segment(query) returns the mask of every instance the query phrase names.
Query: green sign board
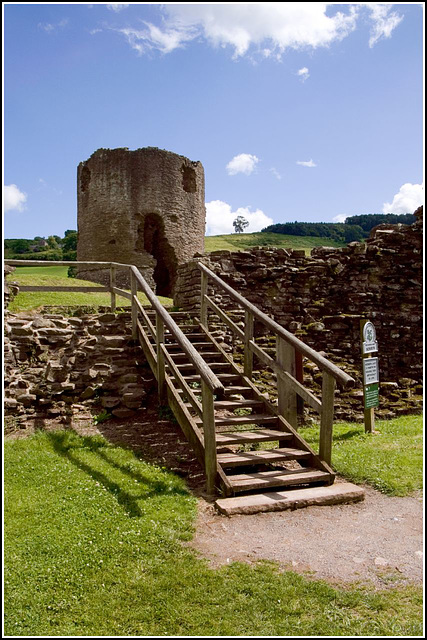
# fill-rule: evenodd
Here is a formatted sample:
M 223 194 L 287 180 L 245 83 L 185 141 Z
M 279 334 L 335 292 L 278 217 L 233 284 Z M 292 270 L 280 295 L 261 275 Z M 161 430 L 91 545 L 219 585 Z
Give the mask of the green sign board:
M 373 408 L 379 406 L 379 386 L 378 382 L 373 384 L 367 385 L 364 388 L 364 395 L 365 409 Z

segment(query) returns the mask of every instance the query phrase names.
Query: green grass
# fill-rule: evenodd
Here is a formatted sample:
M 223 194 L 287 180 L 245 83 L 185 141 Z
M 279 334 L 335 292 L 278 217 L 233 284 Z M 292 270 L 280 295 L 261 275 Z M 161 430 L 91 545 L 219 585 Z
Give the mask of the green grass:
M 62 306 L 76 306 L 81 305 L 90 307 L 109 306 L 111 301 L 110 293 L 80 292 L 20 292 L 12 301 L 9 306 L 9 310 L 14 313 L 24 311 L 38 309 L 45 305 Z M 19 267 L 7 278 L 22 285 L 33 286 L 102 286 L 92 282 L 67 277 L 68 267 L 64 266 L 28 267 Z M 116 301 L 119 306 L 130 306 L 130 300 L 117 296 Z M 172 306 L 171 298 L 159 297 L 160 301 L 166 306 Z M 143 304 L 149 304 L 146 296 L 139 291 L 138 297 Z
M 422 488 L 423 474 L 423 416 L 413 415 L 390 420 L 379 420 L 375 422 L 376 434 L 365 433 L 363 424 L 349 423 L 334 423 L 332 454 L 332 465 L 338 473 L 357 483 L 366 482 L 387 495 L 404 496 Z M 300 429 L 301 436 L 317 451 L 319 439 L 319 429 L 314 427 Z
M 191 537 L 196 510 L 195 501 L 188 493 L 181 479 L 166 471 L 138 460 L 130 451 L 111 446 L 100 437 L 81 437 L 69 432 L 39 433 L 31 438 L 5 442 L 5 598 L 5 635 L 10 636 L 205 636 L 405 636 L 422 635 L 422 589 L 415 587 L 395 587 L 382 593 L 365 588 L 334 588 L 321 581 L 309 580 L 292 572 L 280 573 L 274 564 L 263 562 L 253 567 L 238 563 L 215 570 L 182 543 Z
M 267 246 L 297 249 L 304 249 L 306 254 L 310 254 L 312 248 L 319 246 L 324 246 L 341 247 L 346 246 L 345 243 L 340 243 L 329 238 L 298 236 L 287 235 L 274 233 L 258 233 L 238 233 L 226 235 L 210 236 L 205 237 L 205 251 L 210 252 L 218 250 L 223 250 L 236 251 L 249 249 L 255 246 Z

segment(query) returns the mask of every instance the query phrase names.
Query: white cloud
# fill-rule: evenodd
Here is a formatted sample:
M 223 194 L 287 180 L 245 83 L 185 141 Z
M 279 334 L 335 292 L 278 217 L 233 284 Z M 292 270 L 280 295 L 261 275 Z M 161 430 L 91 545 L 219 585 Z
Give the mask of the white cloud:
M 120 30 L 127 38 L 132 47 L 140 52 L 149 49 L 157 49 L 166 53 L 196 38 L 203 38 L 211 45 L 217 47 L 232 47 L 234 59 L 247 54 L 251 47 L 255 47 L 262 57 L 278 59 L 286 49 L 300 50 L 309 47 L 313 48 L 329 46 L 332 42 L 341 40 L 356 28 L 358 10 L 355 5 L 346 6 L 346 13 L 335 11 L 333 15 L 326 15 L 327 10 L 331 14 L 331 5 L 327 3 L 257 3 L 221 4 L 169 4 L 160 6 L 163 16 L 162 26 L 158 27 L 146 22 L 147 28 L 142 30 L 132 29 Z M 166 38 L 169 42 L 169 46 L 165 51 L 164 44 Z M 128 37 L 132 32 L 132 40 Z
M 118 12 L 125 8 L 129 7 L 129 4 L 121 3 L 107 3 L 106 6 L 109 10 L 111 10 L 115 12 Z
M 5 211 L 14 210 L 23 211 L 25 207 L 24 206 L 27 199 L 27 195 L 19 190 L 19 189 L 15 184 L 11 184 L 4 187 L 4 207 Z
M 337 223 L 344 223 L 347 217 L 347 216 L 343 214 L 339 214 L 333 218 L 332 221 L 332 222 Z
M 296 164 L 307 167 L 315 167 L 317 166 L 316 162 L 315 164 L 311 158 L 309 161 L 297 161 Z
M 272 167 L 271 166 L 270 171 L 278 180 L 281 180 L 282 178 L 281 174 L 275 169 L 277 168 Z
M 394 195 L 392 203 L 384 203 L 382 213 L 391 213 L 398 214 L 413 213 L 419 206 L 423 204 L 424 199 L 423 188 L 423 184 L 417 184 L 405 183 L 400 189 L 398 193 Z
M 236 156 L 227 164 L 226 168 L 229 175 L 234 175 L 238 173 L 243 173 L 249 175 L 254 171 L 259 160 L 255 155 L 247 154 L 243 153 Z
M 253 212 L 250 211 L 250 207 L 239 207 L 236 211 L 232 211 L 231 206 L 225 202 L 219 200 L 215 200 L 210 202 L 206 203 L 206 210 L 207 214 L 206 221 L 206 235 L 218 235 L 234 233 L 233 221 L 240 215 L 244 217 L 249 222 L 249 226 L 245 230 L 249 233 L 259 231 L 263 228 L 273 223 L 272 219 L 265 215 L 263 211 L 259 209 Z
M 166 54 L 182 46 L 188 41 L 193 39 L 194 35 L 192 31 L 187 29 L 177 29 L 171 28 L 162 30 L 151 23 L 146 23 L 146 29 L 139 29 L 127 28 L 117 29 L 117 31 L 123 34 L 132 48 L 137 51 L 140 55 L 149 50 L 157 49 L 162 53 Z
M 399 15 L 395 12 L 390 13 L 391 9 L 390 5 L 377 3 L 369 6 L 371 13 L 370 17 L 373 23 L 371 29 L 371 36 L 369 40 L 370 49 L 382 38 L 390 38 L 393 31 L 403 19 L 403 16 Z
M 303 82 L 310 76 L 309 71 L 310 70 L 306 67 L 302 67 L 304 68 L 299 69 L 297 73 L 297 75 L 301 78 Z
M 59 22 L 55 24 L 45 23 L 46 24 L 40 23 L 38 24 L 38 28 L 42 29 L 48 33 L 50 33 L 58 30 L 65 27 L 68 24 L 69 20 L 68 18 L 64 18 Z

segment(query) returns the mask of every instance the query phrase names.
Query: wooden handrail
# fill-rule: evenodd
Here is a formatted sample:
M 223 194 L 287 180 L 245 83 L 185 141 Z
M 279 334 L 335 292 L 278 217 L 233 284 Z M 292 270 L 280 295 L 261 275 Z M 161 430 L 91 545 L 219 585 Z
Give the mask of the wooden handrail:
M 173 319 L 159 301 L 138 270 L 135 266 L 130 266 L 130 270 L 132 271 L 142 290 L 147 297 L 155 311 L 161 318 L 164 324 L 177 340 L 191 362 L 195 367 L 198 373 L 213 393 L 219 396 L 223 396 L 224 392 L 224 387 L 220 381 L 187 338 Z
M 318 366 L 323 371 L 325 371 L 334 378 L 344 388 L 349 388 L 353 386 L 355 382 L 353 378 L 344 372 L 338 367 L 299 339 L 293 334 L 285 329 L 266 314 L 260 310 L 246 299 L 207 267 L 199 262 L 198 265 L 201 271 L 210 278 L 241 306 L 274 333 L 291 345 L 304 356 L 308 358 Z

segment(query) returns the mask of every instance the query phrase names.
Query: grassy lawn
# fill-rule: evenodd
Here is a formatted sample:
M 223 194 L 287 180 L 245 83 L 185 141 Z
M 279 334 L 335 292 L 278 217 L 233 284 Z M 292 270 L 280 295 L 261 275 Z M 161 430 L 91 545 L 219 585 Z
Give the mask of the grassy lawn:
M 414 587 L 397 588 L 382 592 L 359 588 L 336 589 L 320 581 L 309 580 L 292 572 L 280 573 L 274 565 L 263 562 L 254 567 L 238 563 L 214 570 L 181 543 L 191 537 L 195 513 L 195 500 L 188 493 L 182 480 L 163 469 L 146 464 L 129 451 L 108 445 L 101 437 L 81 437 L 66 431 L 53 433 L 39 433 L 31 438 L 5 442 L 5 634 L 11 636 L 160 636 L 165 635 L 188 636 L 398 636 L 422 635 L 422 589 Z
M 400 496 L 404 496 L 422 488 L 423 474 L 423 415 L 412 415 L 390 420 L 380 420 L 375 423 L 376 434 L 365 433 L 363 424 L 349 423 L 334 423 L 332 455 L 332 463 L 335 470 L 350 480 L 359 483 L 365 482 L 386 494 Z M 319 439 L 319 429 L 314 427 L 300 429 L 300 434 L 317 452 Z
M 268 246 L 298 249 L 304 249 L 306 254 L 310 254 L 312 248 L 319 246 L 326 246 L 339 247 L 346 246 L 345 243 L 340 243 L 329 238 L 297 236 L 288 235 L 273 233 L 258 233 L 240 233 L 205 237 L 205 251 L 210 252 L 218 250 L 223 250 L 236 251 L 249 249 L 255 246 Z
M 82 305 L 91 307 L 109 306 L 111 301 L 110 293 L 80 292 L 20 292 L 12 301 L 9 306 L 9 310 L 13 313 L 29 310 L 38 309 L 45 305 L 65 306 Z M 22 285 L 33 286 L 102 286 L 92 282 L 67 277 L 68 266 L 56 266 L 17 267 L 8 279 Z M 117 296 L 116 300 L 118 306 L 130 306 L 130 300 Z M 158 297 L 165 306 L 170 306 L 174 303 L 170 298 Z M 143 305 L 148 303 L 146 296 L 139 291 L 138 296 Z

